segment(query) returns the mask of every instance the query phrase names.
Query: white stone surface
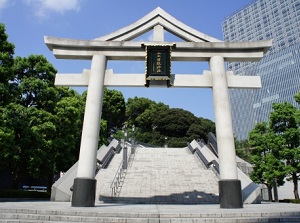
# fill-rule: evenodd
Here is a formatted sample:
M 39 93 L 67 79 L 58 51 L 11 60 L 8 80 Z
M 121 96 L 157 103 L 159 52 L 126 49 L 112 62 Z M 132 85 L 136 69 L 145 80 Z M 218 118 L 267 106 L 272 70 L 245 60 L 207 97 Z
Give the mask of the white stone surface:
M 204 70 L 203 74 L 173 74 L 171 80 L 172 88 L 212 88 L 212 79 L 211 72 Z M 110 69 L 105 71 L 105 77 L 104 86 L 109 87 L 145 87 L 145 74 L 114 74 L 112 69 Z M 85 70 L 80 74 L 56 74 L 55 81 L 55 86 L 88 86 L 89 80 L 90 70 Z M 226 72 L 228 84 L 228 88 L 261 88 L 261 81 L 259 76 L 235 76 L 231 71 Z M 150 85 L 150 87 L 166 87 L 166 85 Z
M 100 54 L 105 55 L 110 60 L 136 60 L 145 61 L 145 50 L 141 47 L 143 44 L 148 45 L 171 45 L 175 44 L 176 46 L 172 51 L 172 61 L 209 61 L 210 58 L 215 55 L 219 55 L 223 57 L 226 62 L 231 61 L 231 62 L 244 61 L 257 61 L 261 59 L 266 51 L 271 47 L 271 41 L 266 40 L 253 42 L 194 42 L 135 42 L 105 41 L 89 40 L 79 40 L 50 37 L 46 36 L 44 40 L 50 50 L 52 50 L 56 58 L 65 59 L 91 59 L 93 55 Z
M 78 166 L 78 162 L 76 162 L 73 166 L 56 181 L 52 186 L 51 197 L 51 201 L 54 201 L 67 202 L 71 201 L 72 193 L 70 189 L 73 185 L 75 179 L 77 175 Z M 104 145 L 101 146 L 97 153 L 97 158 L 100 159 L 104 156 L 103 151 L 104 151 L 108 152 L 109 148 L 116 145 L 117 141 L 115 139 L 108 147 Z M 106 168 L 108 169 L 102 169 L 98 172 L 97 177 L 98 175 L 102 176 L 102 171 L 108 170 L 112 171 L 111 174 L 113 176 L 116 171 L 116 169 L 114 169 L 114 165 L 110 165 Z M 99 181 L 97 181 L 97 184 L 101 184 L 107 182 L 106 181 L 110 179 L 111 178 L 104 177 L 106 178 L 98 177 L 95 179 L 102 179 Z M 114 162 L 121 162 L 119 161 L 118 160 L 118 156 L 115 157 L 117 158 L 113 158 Z
M 260 189 L 258 185 L 254 183 L 253 182 L 241 169 L 237 168 L 238 179 L 241 181 L 242 195 L 244 204 L 254 204 L 261 203 Z M 215 156 L 207 146 L 201 147 L 198 142 L 197 143 L 194 139 L 190 144 L 193 148 L 197 148 L 196 147 L 200 148 L 201 152 L 204 156 L 208 162 L 210 162 L 214 160 L 218 163 L 219 163 L 219 159 Z M 242 158 L 236 157 L 240 162 L 242 162 Z
M 213 94 L 214 106 L 215 120 L 217 141 L 220 146 L 218 153 L 220 169 L 220 179 L 237 179 L 236 158 L 234 141 L 231 112 L 228 91 L 228 87 L 226 74 L 224 64 L 224 59 L 220 56 L 213 56 L 210 61 L 210 66 L 213 82 Z
M 155 25 L 157 26 L 154 26 L 153 33 L 153 41 L 164 41 L 164 30 L 163 26 L 159 25 Z
M 102 102 L 104 90 L 104 74 L 106 67 L 106 60 L 105 56 L 101 55 L 96 55 L 93 57 L 90 75 L 89 84 L 87 95 L 85 112 L 83 125 L 81 142 L 79 160 L 77 177 L 95 178 L 95 172 L 96 154 L 98 146 L 98 142 L 100 127 L 100 120 L 102 108 Z
M 218 203 L 218 179 L 213 171 L 205 169 L 194 155 L 189 152 L 187 148 L 138 148 L 138 149 L 131 167 L 128 169 L 124 183 L 121 190 L 120 197 L 125 199 L 129 198 L 138 200 L 152 202 L 156 201 L 160 202 L 197 203 Z
M 156 9 L 146 15 L 142 18 L 135 22 L 129 25 L 110 34 L 97 38 L 97 40 L 108 41 L 106 40 L 122 41 L 131 40 L 142 34 L 143 34 L 152 29 L 154 25 L 158 24 L 164 26 L 168 27 L 168 31 L 174 34 L 178 37 L 186 41 L 203 42 L 203 41 L 208 42 L 219 42 L 221 41 L 213 37 L 209 36 L 194 29 L 179 21 L 159 7 L 156 8 Z
M 40 201 L 24 202 L 0 202 L 0 223 L 17 222 L 30 222 L 34 223 L 39 222 L 77 222 L 110 223 L 114 222 L 121 223 L 173 223 L 177 222 L 184 223 L 238 223 L 277 222 L 300 222 L 300 217 L 299 204 L 279 203 L 267 203 L 256 205 L 244 205 L 244 208 L 236 209 L 221 209 L 218 204 L 202 205 L 176 205 L 154 204 L 150 205 L 144 204 L 102 204 L 98 203 L 95 207 L 71 207 L 70 202 L 58 202 Z
M 294 189 L 294 185 L 292 181 L 288 181 L 286 180 L 284 185 L 279 187 L 278 188 L 278 197 L 280 200 L 285 199 L 295 199 L 294 192 L 293 194 Z M 300 179 L 298 182 L 298 189 L 300 186 Z M 274 199 L 274 194 L 273 197 Z

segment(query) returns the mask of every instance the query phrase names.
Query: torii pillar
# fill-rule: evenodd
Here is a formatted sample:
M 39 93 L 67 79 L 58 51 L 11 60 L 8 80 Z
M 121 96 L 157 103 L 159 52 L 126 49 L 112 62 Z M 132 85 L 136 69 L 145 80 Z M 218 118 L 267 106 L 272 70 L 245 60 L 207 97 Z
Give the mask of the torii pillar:
M 210 67 L 212 78 L 212 83 L 214 106 L 215 120 L 217 141 L 220 148 L 218 151 L 220 174 L 219 188 L 220 204 L 221 208 L 243 208 L 243 203 L 241 187 L 241 183 L 238 179 L 236 160 L 236 154 L 235 150 L 234 137 L 232 125 L 232 121 L 229 97 L 228 92 L 228 88 L 227 77 L 224 65 L 224 58 L 220 56 L 214 56 L 210 58 Z
M 96 158 L 100 126 L 100 121 L 102 110 L 102 105 L 104 90 L 104 81 L 106 66 L 106 57 L 103 55 L 94 55 L 92 58 L 92 63 L 90 73 L 84 117 L 82 132 L 80 151 L 77 176 L 74 180 L 72 202 L 72 206 L 79 207 L 88 207 L 95 206 L 96 182 L 95 176 Z

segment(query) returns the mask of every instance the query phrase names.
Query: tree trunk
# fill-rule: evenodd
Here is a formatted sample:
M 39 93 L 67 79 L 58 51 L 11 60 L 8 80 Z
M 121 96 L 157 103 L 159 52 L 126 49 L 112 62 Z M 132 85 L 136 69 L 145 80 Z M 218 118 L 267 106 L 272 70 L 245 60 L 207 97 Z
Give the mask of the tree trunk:
M 269 200 L 271 203 L 273 199 L 272 192 L 272 186 L 268 185 L 267 185 L 268 193 Z
M 274 179 L 273 180 L 273 185 L 274 199 L 275 202 L 279 202 L 278 193 L 277 182 L 276 178 Z
M 297 173 L 293 172 L 295 173 L 292 173 L 292 177 L 294 186 L 294 192 L 293 190 L 294 194 L 295 199 L 299 199 L 298 186 L 298 182 Z

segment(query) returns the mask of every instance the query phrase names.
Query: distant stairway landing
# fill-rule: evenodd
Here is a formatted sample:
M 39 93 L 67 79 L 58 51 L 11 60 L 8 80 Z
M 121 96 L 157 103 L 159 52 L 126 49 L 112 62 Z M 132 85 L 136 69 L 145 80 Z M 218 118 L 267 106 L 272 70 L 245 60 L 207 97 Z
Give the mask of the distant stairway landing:
M 131 167 L 127 170 L 127 174 L 119 196 L 114 198 L 110 197 L 102 196 L 101 199 L 104 202 L 133 203 L 152 203 L 189 204 L 214 203 L 219 203 L 218 188 L 218 179 L 213 171 L 205 169 L 194 155 L 189 152 L 187 148 L 138 148 L 134 161 Z

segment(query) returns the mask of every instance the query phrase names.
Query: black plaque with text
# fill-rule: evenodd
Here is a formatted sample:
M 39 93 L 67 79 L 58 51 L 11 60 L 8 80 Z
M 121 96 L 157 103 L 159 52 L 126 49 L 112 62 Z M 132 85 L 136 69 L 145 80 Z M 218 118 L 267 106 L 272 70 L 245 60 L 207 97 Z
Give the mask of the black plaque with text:
M 150 83 L 150 81 L 167 81 L 168 88 L 170 86 L 171 72 L 171 46 L 158 46 L 154 45 L 156 46 L 146 46 L 146 86 L 148 87 Z

